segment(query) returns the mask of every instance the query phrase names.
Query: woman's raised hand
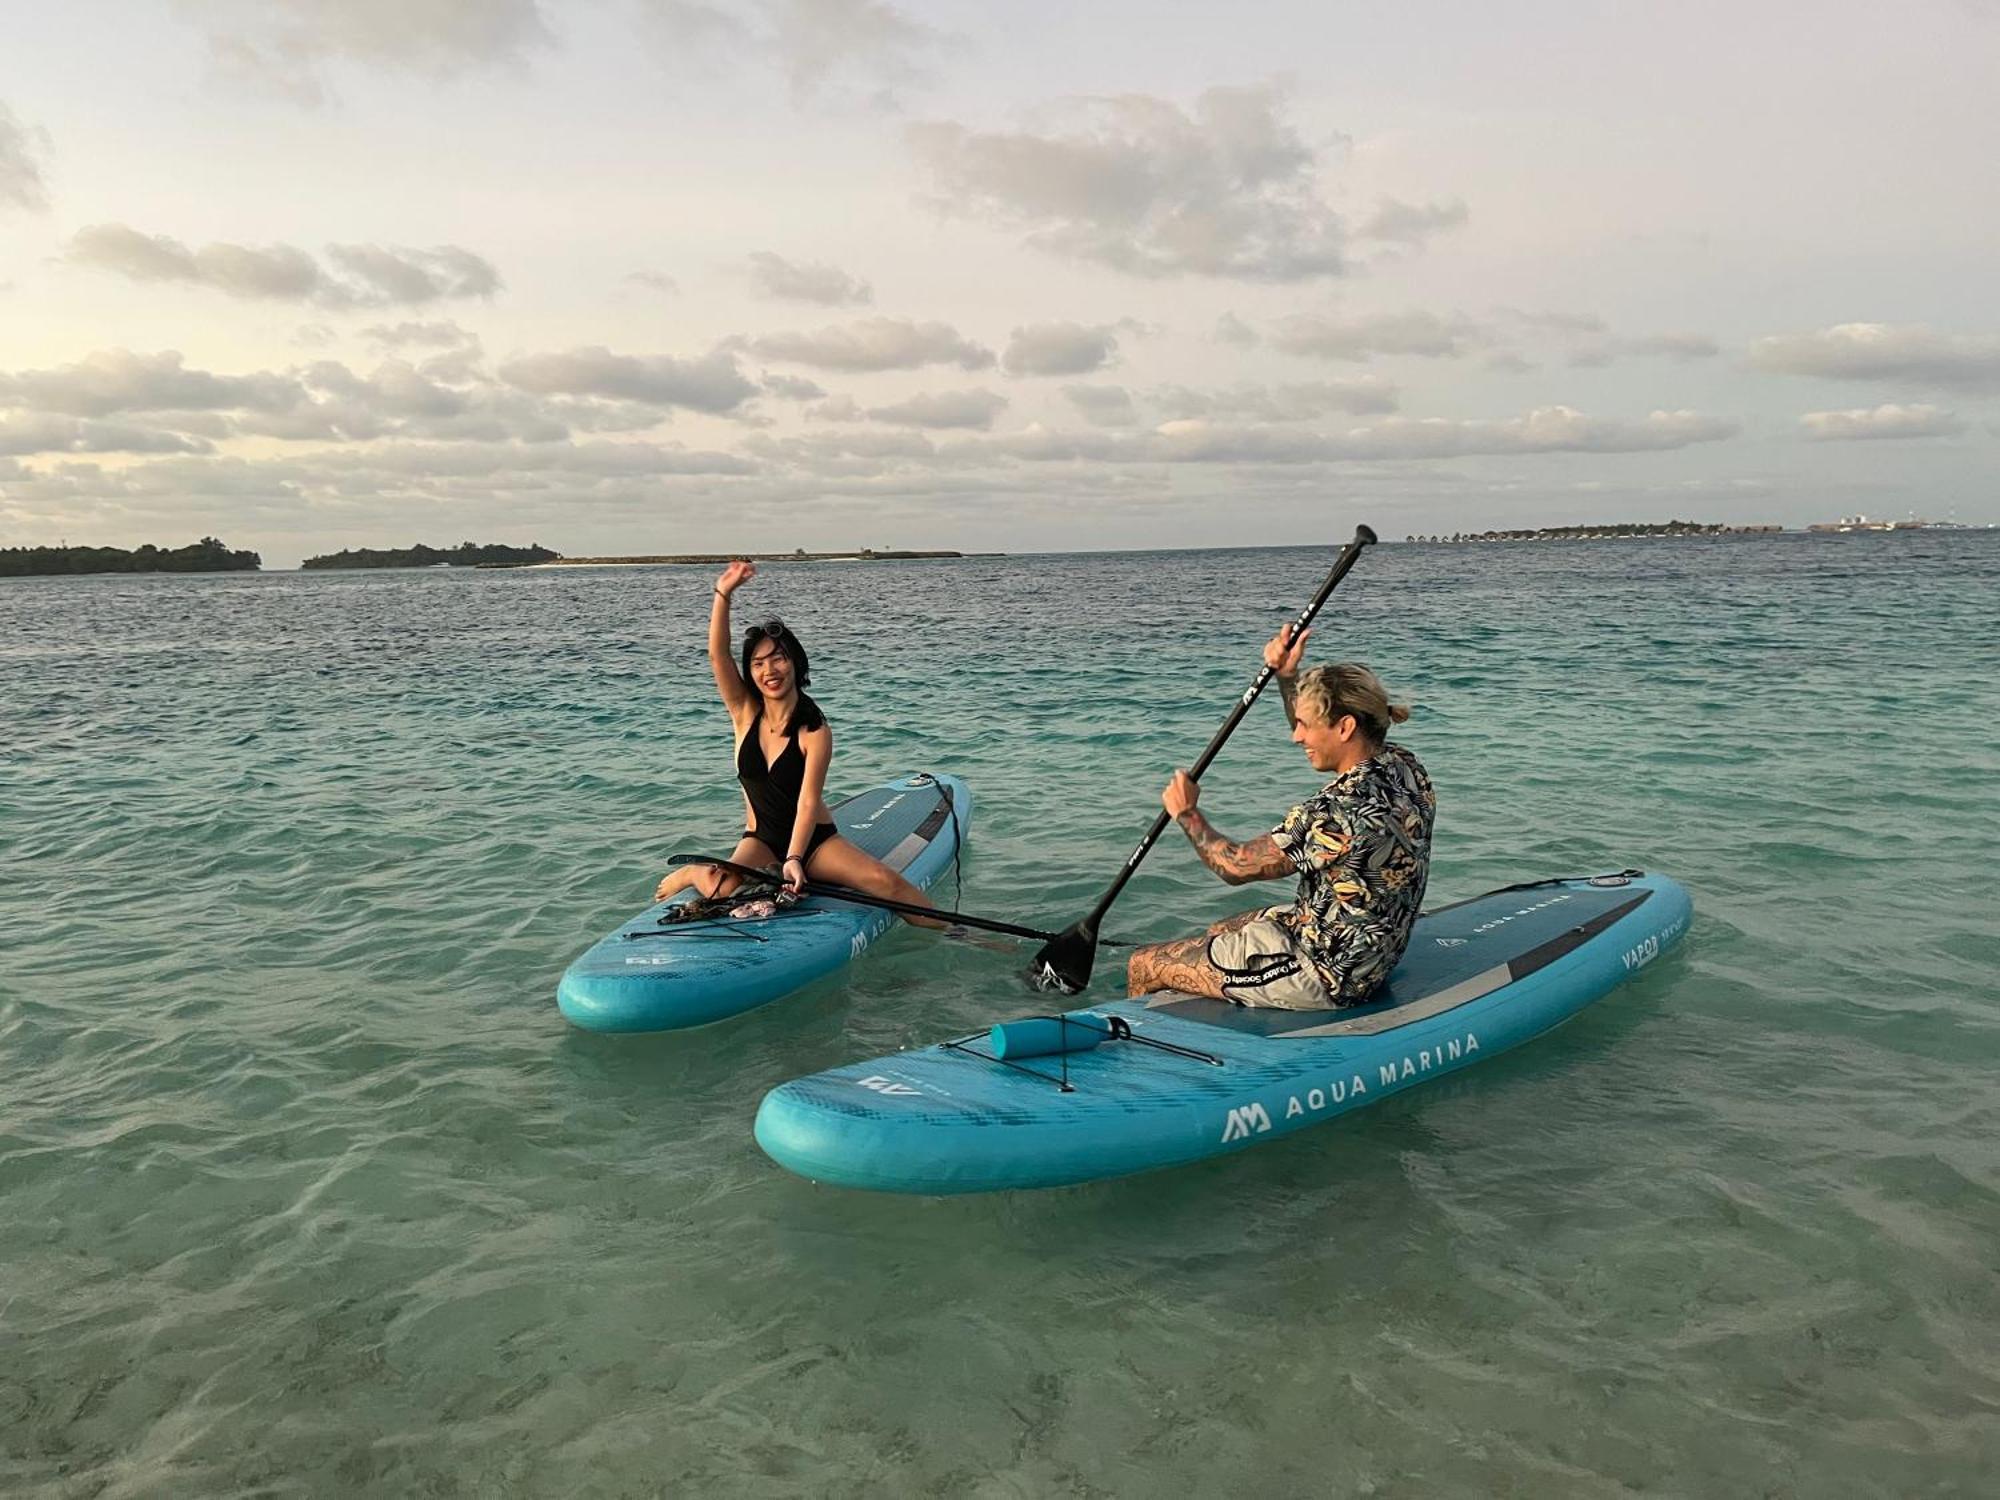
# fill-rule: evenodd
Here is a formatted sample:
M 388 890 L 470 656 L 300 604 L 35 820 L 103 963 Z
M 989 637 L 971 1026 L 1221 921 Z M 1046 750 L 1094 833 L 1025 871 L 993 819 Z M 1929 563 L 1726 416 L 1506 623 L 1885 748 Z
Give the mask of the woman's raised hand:
M 1310 629 L 1297 632 L 1295 639 L 1293 624 L 1287 623 L 1281 627 L 1263 649 L 1263 660 L 1279 677 L 1288 678 L 1297 674 L 1306 644 L 1311 634 Z
M 748 560 L 738 559 L 730 562 L 719 577 L 716 586 L 716 591 L 726 598 L 744 583 L 755 577 L 757 571 L 755 565 Z

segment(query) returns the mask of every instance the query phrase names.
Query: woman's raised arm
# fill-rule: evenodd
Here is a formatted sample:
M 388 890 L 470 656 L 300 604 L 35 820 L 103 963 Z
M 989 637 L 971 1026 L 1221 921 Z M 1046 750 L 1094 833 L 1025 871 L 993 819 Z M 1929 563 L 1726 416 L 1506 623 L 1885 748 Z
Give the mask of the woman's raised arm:
M 737 588 L 756 575 L 755 565 L 742 559 L 730 562 L 714 585 L 708 636 L 708 649 L 711 667 L 721 697 L 734 716 L 753 708 L 756 700 L 731 656 L 731 597 Z

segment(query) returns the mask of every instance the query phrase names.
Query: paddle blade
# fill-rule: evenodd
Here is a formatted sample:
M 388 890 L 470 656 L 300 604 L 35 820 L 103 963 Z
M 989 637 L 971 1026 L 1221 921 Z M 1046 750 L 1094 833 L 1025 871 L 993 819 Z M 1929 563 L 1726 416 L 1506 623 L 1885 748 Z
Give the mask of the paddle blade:
M 1037 952 L 1028 971 L 1029 980 L 1037 989 L 1074 995 L 1082 992 L 1089 984 L 1095 960 L 1098 937 L 1095 924 L 1087 918 L 1054 937 Z

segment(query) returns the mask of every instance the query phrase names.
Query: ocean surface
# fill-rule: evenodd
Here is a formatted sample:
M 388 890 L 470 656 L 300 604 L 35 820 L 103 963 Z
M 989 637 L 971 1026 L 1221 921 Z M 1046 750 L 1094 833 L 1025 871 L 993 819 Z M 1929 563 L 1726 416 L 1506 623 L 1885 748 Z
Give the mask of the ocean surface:
M 727 850 L 740 813 L 703 647 L 709 568 L 133 577 L 0 581 L 0 1493 L 43 1500 L 106 1496 L 1984 1495 L 2000 1490 L 2000 532 L 1375 548 L 1333 599 L 1310 655 L 1366 660 L 1417 707 L 1397 736 L 1425 758 L 1441 794 L 1433 904 L 1518 880 L 1639 864 L 1687 883 L 1697 918 L 1683 946 L 1551 1036 L 1327 1126 L 1207 1165 L 1061 1191 L 930 1201 L 822 1189 L 770 1164 L 749 1135 L 761 1093 L 784 1079 L 1042 1009 L 1007 955 L 898 930 L 842 975 L 733 1022 L 686 1034 L 607 1038 L 566 1029 L 552 997 L 568 960 L 647 901 L 672 852 Z M 1086 911 L 1257 667 L 1260 644 L 1324 575 L 1339 537 L 1291 549 L 770 566 L 741 595 L 738 624 L 778 613 L 804 638 L 837 739 L 833 793 L 916 768 L 959 772 L 976 792 L 964 909 L 1060 928 Z M 1232 837 L 1260 832 L 1315 785 L 1273 702 L 1258 706 L 1207 776 L 1203 808 Z M 1105 924 L 1127 938 L 1175 936 L 1243 906 L 1170 831 Z

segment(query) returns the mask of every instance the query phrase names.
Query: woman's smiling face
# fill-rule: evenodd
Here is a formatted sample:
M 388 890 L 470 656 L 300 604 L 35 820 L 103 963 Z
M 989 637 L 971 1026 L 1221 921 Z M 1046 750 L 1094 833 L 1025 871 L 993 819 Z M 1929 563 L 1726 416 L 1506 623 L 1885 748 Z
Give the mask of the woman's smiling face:
M 779 641 L 768 637 L 759 642 L 750 659 L 750 676 L 753 683 L 764 696 L 771 699 L 783 699 L 791 689 L 793 678 L 793 664 Z

